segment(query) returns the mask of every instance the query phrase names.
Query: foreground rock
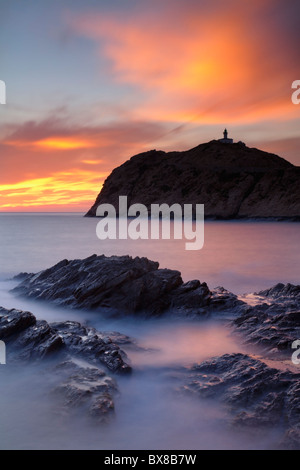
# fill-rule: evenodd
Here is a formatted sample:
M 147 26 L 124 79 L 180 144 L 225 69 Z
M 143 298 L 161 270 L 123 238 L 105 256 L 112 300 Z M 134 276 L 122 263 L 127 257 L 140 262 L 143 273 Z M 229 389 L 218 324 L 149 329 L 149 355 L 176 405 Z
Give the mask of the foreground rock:
M 259 347 L 261 351 L 270 357 L 285 359 L 287 356 L 291 356 L 292 351 L 291 347 L 293 342 L 300 338 L 300 286 L 296 286 L 291 284 L 278 284 L 271 288 L 257 293 L 262 302 L 254 307 L 248 306 L 240 309 L 240 313 L 233 321 L 234 326 L 236 331 L 242 333 L 243 337 L 247 343 L 252 344 Z
M 86 215 L 91 217 L 96 216 L 97 207 L 101 204 L 108 203 L 112 204 L 118 212 L 119 196 L 128 196 L 128 205 L 139 203 L 145 204 L 149 212 L 152 203 L 169 204 L 178 203 L 182 206 L 192 202 L 205 205 L 205 216 L 224 219 L 245 217 L 266 218 L 274 217 L 281 218 L 300 218 L 300 168 L 275 155 L 237 143 L 228 145 L 214 140 L 183 152 L 166 152 L 153 150 L 134 156 L 112 172 L 106 180 L 95 202 Z
M 38 359 L 42 359 L 63 348 L 63 343 L 62 339 L 51 327 L 46 321 L 37 320 L 32 313 L 13 309 L 9 310 L 0 307 L 0 339 L 5 341 L 9 347 L 8 352 L 10 361 L 17 362 Z
M 7 355 L 6 363 L 11 366 L 28 364 L 38 367 L 43 361 L 52 384 L 56 382 L 54 389 L 55 395 L 61 399 L 62 409 L 82 409 L 102 422 L 106 421 L 114 409 L 114 395 L 117 390 L 116 383 L 101 366 L 104 365 L 108 371 L 116 373 L 127 373 L 131 371 L 131 367 L 125 362 L 126 356 L 110 337 L 91 328 L 85 327 L 77 322 L 65 322 L 49 324 L 45 321 L 36 320 L 35 316 L 31 313 L 13 309 L 9 310 L 0 307 L 0 340 L 5 340 Z M 120 335 L 120 341 L 126 338 Z M 118 333 L 113 334 L 118 338 Z
M 298 285 L 278 283 L 274 286 L 268 289 L 260 291 L 255 295 L 265 298 L 266 301 L 273 306 L 273 310 L 277 306 L 278 308 L 291 309 L 300 309 L 300 286 Z
M 75 360 L 67 360 L 51 368 L 52 378 L 55 374 L 59 380 L 59 384 L 52 389 L 52 394 L 60 400 L 60 406 L 59 413 L 63 413 L 73 411 L 80 409 L 84 409 L 87 415 L 97 419 L 98 422 L 105 423 L 109 421 L 114 411 L 114 396 L 118 389 L 116 383 L 112 378 L 107 376 L 103 370 L 87 364 L 82 365 L 81 361 L 79 365 Z
M 49 324 L 45 321 L 36 319 L 32 313 L 20 311 L 15 309 L 9 310 L 0 307 L 0 339 L 4 339 L 6 343 L 10 346 L 10 359 L 17 362 L 38 359 L 42 359 L 56 352 L 73 355 L 86 359 L 97 364 L 104 364 L 107 368 L 113 372 L 122 373 L 130 372 L 130 367 L 124 360 L 125 355 L 116 344 L 113 343 L 109 337 L 98 332 L 93 328 L 85 327 L 77 322 L 69 321 Z
M 270 355 L 280 352 L 282 356 L 291 353 L 291 344 L 300 337 L 300 286 L 279 284 L 256 294 L 256 306 L 251 306 L 221 286 L 210 291 L 206 283 L 195 280 L 184 283 L 178 270 L 160 269 L 158 263 L 144 258 L 124 256 L 98 256 L 94 255 L 83 260 L 64 260 L 52 267 L 36 274 L 28 274 L 13 291 L 16 294 L 38 299 L 52 301 L 60 305 L 77 308 L 93 309 L 105 313 L 112 313 L 122 316 L 135 314 L 157 316 L 167 312 L 179 317 L 197 318 L 216 313 L 232 320 L 235 331 L 242 333 L 245 341 L 254 345 Z M 62 325 L 51 325 L 52 331 L 47 333 L 52 336 L 53 346 L 55 348 L 60 339 L 54 338 L 55 328 L 60 328 L 60 337 L 72 347 L 72 327 L 65 323 Z M 25 317 L 22 321 L 30 322 L 32 319 Z
M 83 260 L 64 260 L 52 267 L 36 274 L 30 274 L 12 291 L 16 294 L 38 299 L 50 300 L 60 305 L 78 308 L 93 309 L 106 309 L 121 314 L 142 312 L 151 315 L 157 315 L 170 310 L 174 313 L 188 315 L 197 315 L 205 313 L 216 299 L 205 284 L 197 280 L 184 283 L 178 271 L 167 269 L 159 269 L 159 264 L 146 258 L 133 258 L 129 256 L 113 256 L 109 257 L 94 255 Z
M 300 448 L 300 374 L 294 374 L 289 371 L 280 371 L 270 367 L 257 359 L 241 354 L 226 354 L 193 366 L 185 372 L 184 385 L 179 387 L 179 392 L 190 393 L 203 398 L 216 398 L 225 403 L 230 416 L 230 422 L 235 430 L 251 429 L 264 435 L 264 431 L 277 427 L 282 430 L 282 434 L 278 441 L 278 445 L 283 448 Z

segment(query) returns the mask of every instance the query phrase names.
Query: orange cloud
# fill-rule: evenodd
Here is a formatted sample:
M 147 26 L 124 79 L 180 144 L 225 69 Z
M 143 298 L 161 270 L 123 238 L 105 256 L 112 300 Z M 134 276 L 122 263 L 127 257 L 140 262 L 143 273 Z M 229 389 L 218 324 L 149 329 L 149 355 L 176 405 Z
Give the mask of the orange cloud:
M 141 122 L 124 122 L 94 127 L 65 127 L 65 123 L 57 119 L 50 119 L 37 123 L 29 122 L 19 126 L 9 126 L 9 131 L 0 144 L 1 162 L 0 185 L 0 210 L 4 211 L 28 209 L 33 210 L 55 210 L 55 206 L 59 206 L 61 210 L 70 210 L 86 211 L 90 207 L 101 188 L 105 178 L 115 167 L 133 154 L 147 148 L 147 142 L 160 136 L 164 130 L 163 126 Z
M 0 184 L 0 207 L 4 210 L 9 210 L 26 207 L 30 209 L 42 208 L 47 210 L 49 207 L 58 206 L 65 206 L 69 208 L 77 207 L 77 210 L 85 210 L 95 198 L 102 185 L 100 182 L 104 180 L 108 173 L 97 174 L 98 184 L 95 186 L 95 173 L 87 171 L 79 171 L 76 169 L 72 169 L 68 172 L 58 172 L 43 178 L 35 178 L 21 181 L 11 184 Z
M 44 148 L 64 150 L 70 150 L 82 148 L 88 148 L 97 146 L 96 143 L 90 142 L 90 141 L 71 138 L 57 138 L 53 137 L 55 138 L 50 138 L 41 140 L 34 143 L 35 146 Z
M 291 82 L 298 78 L 298 59 L 299 28 L 296 20 L 300 13 L 299 1 L 281 2 L 277 0 L 253 0 L 247 3 L 236 0 L 185 0 L 153 0 L 149 2 L 140 2 L 119 14 L 114 8 L 110 14 L 101 8 L 89 13 L 66 14 L 68 31 L 93 41 L 101 64 L 101 78 L 108 82 L 108 92 L 104 105 L 97 101 L 100 95 L 97 90 L 94 103 L 84 109 L 84 99 L 80 105 L 85 116 L 83 124 L 74 124 L 74 115 L 64 107 L 64 118 L 60 119 L 55 115 L 41 122 L 26 122 L 22 125 L 11 125 L 1 129 L 2 140 L 0 144 L 1 160 L 0 185 L 0 210 L 16 210 L 20 208 L 51 209 L 58 206 L 62 209 L 85 210 L 90 206 L 99 190 L 105 175 L 132 155 L 153 148 L 174 149 L 179 150 L 199 144 L 203 137 L 216 138 L 228 123 L 247 143 L 247 137 L 256 147 L 261 140 L 277 154 L 287 149 L 291 158 L 297 151 L 297 126 L 300 108 L 291 103 Z M 269 130 L 267 139 L 262 137 L 267 126 Z M 103 124 L 89 125 L 90 121 L 100 123 L 103 119 Z M 273 144 L 272 135 L 276 134 L 277 142 Z
M 97 165 L 103 162 L 103 160 L 82 160 L 82 163 L 89 165 Z
M 51 137 L 36 141 L 32 140 L 25 141 L 19 140 L 5 140 L 5 144 L 10 146 L 17 147 L 31 147 L 33 151 L 34 149 L 53 150 L 69 150 L 93 148 L 102 146 L 109 145 L 109 140 L 105 141 L 97 139 L 98 138 L 94 136 L 90 136 L 90 140 L 86 139 L 81 139 L 75 136 L 67 137 Z
M 167 2 L 167 7 L 162 16 L 152 14 L 150 10 L 137 12 L 126 18 L 108 15 L 87 14 L 70 20 L 77 33 L 93 39 L 99 43 L 99 54 L 109 57 L 113 77 L 116 82 L 133 84 L 145 92 L 144 101 L 133 110 L 138 119 L 153 119 L 157 121 L 191 121 L 201 123 L 250 122 L 272 118 L 295 116 L 296 111 L 290 101 L 290 85 L 296 74 L 296 62 L 285 40 L 280 33 L 282 26 L 274 21 L 274 0 L 254 0 L 248 4 L 235 0 L 225 2 L 191 2 L 180 8 L 177 2 Z

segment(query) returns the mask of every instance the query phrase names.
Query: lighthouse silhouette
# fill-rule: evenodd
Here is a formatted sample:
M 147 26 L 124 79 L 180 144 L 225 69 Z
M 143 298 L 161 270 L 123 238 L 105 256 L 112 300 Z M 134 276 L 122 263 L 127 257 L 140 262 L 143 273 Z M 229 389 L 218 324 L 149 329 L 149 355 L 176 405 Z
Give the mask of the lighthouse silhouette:
M 230 144 L 234 143 L 233 142 L 233 139 L 229 138 L 228 137 L 228 132 L 226 128 L 225 128 L 223 132 L 223 136 L 225 136 L 221 139 L 219 139 L 219 142 Z

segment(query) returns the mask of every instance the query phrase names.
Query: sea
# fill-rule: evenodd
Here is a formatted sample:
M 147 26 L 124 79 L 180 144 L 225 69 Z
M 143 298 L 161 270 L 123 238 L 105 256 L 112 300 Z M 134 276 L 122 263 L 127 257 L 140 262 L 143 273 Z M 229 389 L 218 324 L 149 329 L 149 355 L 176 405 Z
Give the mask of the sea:
M 160 267 L 179 270 L 184 281 L 199 279 L 211 288 L 222 286 L 240 296 L 265 289 L 279 282 L 299 284 L 300 249 L 300 224 L 295 222 L 257 221 L 204 221 L 204 247 L 197 251 L 185 250 L 185 240 L 99 240 L 96 234 L 97 218 L 84 218 L 82 213 L 0 213 L 0 306 L 31 311 L 36 317 L 47 321 L 76 320 L 102 331 L 118 331 L 134 338 L 140 348 L 125 350 L 134 371 L 129 377 L 116 377 L 119 391 L 115 398 L 115 415 L 108 425 L 97 425 L 84 416 L 58 412 L 55 407 L 45 370 L 27 365 L 17 371 L 8 364 L 0 366 L 0 449 L 102 449 L 106 450 L 131 449 L 264 449 L 273 447 L 281 430 L 272 428 L 262 434 L 251 431 L 240 432 L 229 426 L 228 411 L 221 401 L 196 397 L 180 393 L 173 375 L 182 368 L 225 353 L 243 352 L 250 353 L 240 338 L 234 335 L 223 318 L 193 320 L 185 319 L 173 319 L 167 316 L 157 319 L 129 318 L 110 318 L 98 312 L 80 311 L 56 307 L 52 304 L 15 297 L 10 291 L 18 282 L 12 278 L 20 272 L 36 272 L 49 267 L 63 259 L 80 259 L 94 254 L 143 256 L 160 263 Z

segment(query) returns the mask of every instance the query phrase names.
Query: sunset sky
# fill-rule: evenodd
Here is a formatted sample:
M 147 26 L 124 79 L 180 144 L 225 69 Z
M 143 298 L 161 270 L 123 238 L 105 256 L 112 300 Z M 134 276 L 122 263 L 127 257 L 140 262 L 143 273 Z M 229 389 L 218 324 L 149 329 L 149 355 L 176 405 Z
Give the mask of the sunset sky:
M 0 0 L 0 79 L 7 83 L 7 105 L 0 105 L 0 211 L 88 211 L 109 172 L 133 155 L 149 149 L 183 150 L 222 136 L 223 127 L 229 128 L 229 137 L 278 154 L 295 164 L 300 165 L 300 105 L 291 104 L 292 82 L 300 78 L 299 48 L 300 42 L 300 0 L 252 0 L 248 3 L 236 0 L 62 0 Z

